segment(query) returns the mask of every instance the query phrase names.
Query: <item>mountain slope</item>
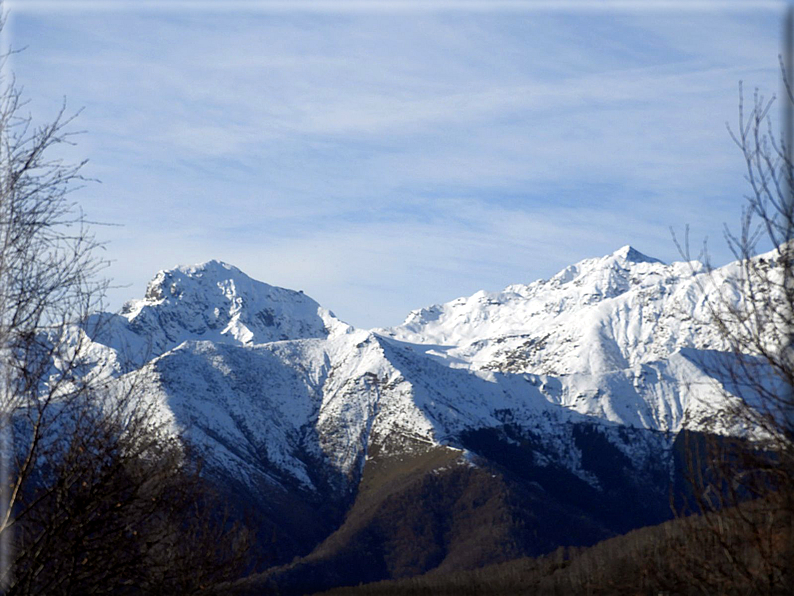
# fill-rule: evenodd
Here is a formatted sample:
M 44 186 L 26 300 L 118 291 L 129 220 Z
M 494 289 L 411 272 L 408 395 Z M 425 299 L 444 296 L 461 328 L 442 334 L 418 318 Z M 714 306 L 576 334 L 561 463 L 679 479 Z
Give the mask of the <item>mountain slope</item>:
M 712 329 L 698 322 L 707 320 L 703 293 L 698 284 L 706 284 L 702 265 L 689 263 L 664 264 L 627 246 L 600 259 L 587 259 L 565 269 L 548 280 L 540 280 L 527 285 L 510 285 L 502 292 L 479 292 L 470 297 L 412 312 L 401 326 L 382 330 L 388 335 L 406 341 L 439 346 L 437 356 L 449 359 L 452 365 L 466 365 L 473 368 L 550 374 L 601 373 L 623 369 L 638 363 L 666 358 L 682 347 L 718 347 L 719 339 Z M 692 266 L 700 275 L 692 275 Z
M 136 382 L 175 432 L 190 442 L 206 463 L 206 470 L 240 507 L 253 509 L 270 564 L 315 552 L 297 566 L 282 569 L 265 581 L 293 582 L 305 573 L 319 581 L 340 561 L 357 561 L 379 570 L 370 580 L 400 573 L 419 573 L 439 565 L 480 565 L 503 556 L 484 547 L 457 551 L 460 542 L 474 544 L 495 518 L 469 509 L 496 503 L 505 544 L 516 554 L 541 554 L 567 537 L 581 544 L 666 518 L 669 482 L 673 479 L 672 444 L 680 430 L 704 428 L 733 388 L 710 363 L 733 356 L 720 353 L 721 342 L 707 322 L 709 289 L 731 274 L 730 266 L 709 277 L 698 263 L 665 264 L 626 246 L 611 255 L 574 264 L 551 278 L 413 311 L 398 328 L 355 330 L 302 293 L 258 283 L 230 265 L 214 262 L 157 273 L 142 300 L 132 301 L 117 315 L 98 316 L 86 329 L 96 369 L 123 382 Z M 437 527 L 435 538 L 422 538 L 429 549 L 412 562 L 397 562 L 405 523 Z M 405 508 L 412 503 L 433 514 L 423 521 Z M 579 518 L 581 532 L 563 521 Z M 336 581 L 361 581 L 349 575 Z

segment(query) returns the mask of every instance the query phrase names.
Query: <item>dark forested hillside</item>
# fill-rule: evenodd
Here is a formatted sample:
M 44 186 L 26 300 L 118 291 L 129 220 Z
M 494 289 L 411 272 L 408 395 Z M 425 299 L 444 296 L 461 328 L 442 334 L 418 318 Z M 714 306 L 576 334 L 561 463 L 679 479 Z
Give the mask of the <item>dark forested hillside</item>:
M 636 530 L 601 542 L 589 548 L 561 547 L 542 557 L 526 557 L 470 570 L 451 572 L 432 572 L 418 577 L 387 581 L 321 592 L 325 596 L 460 596 L 557 595 L 584 594 L 595 596 L 647 594 L 651 595 L 682 596 L 701 594 L 748 594 L 789 595 L 794 584 L 791 577 L 745 576 L 737 570 L 737 563 L 728 556 L 723 542 L 710 532 L 707 519 L 696 516 Z M 781 542 L 771 563 L 790 570 L 792 563 L 783 559 L 787 556 L 785 542 L 790 539 L 791 521 L 777 516 L 767 516 L 768 510 L 763 502 L 758 502 L 755 514 L 756 521 L 765 523 L 773 528 L 772 536 Z M 760 563 L 759 554 L 739 529 L 735 527 L 723 536 L 724 541 L 734 546 L 746 542 L 740 563 Z M 728 516 L 714 521 L 727 522 Z
M 388 579 L 408 578 L 431 572 L 431 577 L 455 577 L 462 572 L 522 558 L 546 555 L 564 547 L 580 548 L 645 525 L 656 524 L 672 516 L 669 499 L 671 487 L 669 475 L 661 473 L 668 466 L 660 464 L 659 470 L 638 470 L 593 428 L 583 427 L 573 431 L 600 483 L 598 489 L 561 467 L 537 464 L 539 444 L 509 425 L 500 431 L 479 431 L 463 436 L 471 456 L 457 449 L 413 446 L 412 455 L 372 453 L 366 463 L 358 494 L 342 525 L 309 555 L 245 581 L 242 585 L 248 593 L 304 594 L 334 586 L 348 586 Z M 653 477 L 656 482 L 641 484 L 635 479 Z

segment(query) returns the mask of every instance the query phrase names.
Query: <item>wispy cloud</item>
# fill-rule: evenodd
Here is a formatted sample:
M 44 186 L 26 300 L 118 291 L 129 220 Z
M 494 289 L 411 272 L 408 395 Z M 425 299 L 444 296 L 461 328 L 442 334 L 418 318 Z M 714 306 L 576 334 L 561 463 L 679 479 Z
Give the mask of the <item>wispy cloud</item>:
M 547 275 L 574 260 L 611 251 L 627 242 L 666 261 L 675 257 L 668 226 L 692 223 L 694 236 L 720 237 L 722 221 L 736 221 L 742 192 L 741 164 L 723 126 L 736 118 L 738 80 L 773 91 L 777 89 L 777 21 L 775 13 L 669 10 L 652 14 L 615 7 L 608 13 L 498 10 L 377 11 L 365 10 L 250 10 L 241 5 L 234 11 L 80 10 L 52 13 L 26 9 L 13 16 L 14 43 L 29 46 L 13 63 L 32 99 L 31 108 L 41 119 L 54 112 L 65 94 L 71 106 L 86 106 L 78 124 L 89 131 L 66 156 L 91 157 L 88 173 L 104 181 L 80 191 L 81 200 L 93 218 L 126 225 L 98 231 L 109 239 L 108 255 L 116 261 L 110 272 L 120 283 L 137 287 L 113 292 L 113 305 L 141 292 L 146 280 L 159 268 L 214 258 L 226 259 L 265 281 L 303 289 L 354 323 L 367 326 L 396 322 L 410 309 L 484 288 L 493 289 Z M 715 243 L 717 261 L 728 257 Z

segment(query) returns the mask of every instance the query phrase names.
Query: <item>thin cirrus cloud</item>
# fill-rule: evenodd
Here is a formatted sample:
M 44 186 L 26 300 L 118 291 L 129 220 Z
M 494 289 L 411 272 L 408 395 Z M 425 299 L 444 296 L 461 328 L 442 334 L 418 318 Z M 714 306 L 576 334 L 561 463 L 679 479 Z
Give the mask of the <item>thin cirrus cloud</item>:
M 720 238 L 722 222 L 737 221 L 742 193 L 741 161 L 723 126 L 737 117 L 737 81 L 773 91 L 777 88 L 778 19 L 775 11 L 721 10 L 646 12 L 615 5 L 607 12 L 578 9 L 521 12 L 516 9 L 439 10 L 287 9 L 263 11 L 246 4 L 229 11 L 137 8 L 129 3 L 118 10 L 100 10 L 88 3 L 71 11 L 11 10 L 14 45 L 29 47 L 13 59 L 14 70 L 30 95 L 33 114 L 46 120 L 66 96 L 70 106 L 86 106 L 77 122 L 88 131 L 66 156 L 90 158 L 87 173 L 103 181 L 81 190 L 79 198 L 92 218 L 124 225 L 98 229 L 114 262 L 109 272 L 121 287 L 110 294 L 111 307 L 139 294 L 157 269 L 214 258 L 226 259 L 263 281 L 302 289 L 354 324 L 366 327 L 398 323 L 410 309 L 465 294 L 547 276 L 576 259 L 608 253 L 627 243 L 667 261 L 677 257 L 668 227 L 691 224 L 695 237 Z M 729 253 L 715 241 L 715 261 L 726 261 Z

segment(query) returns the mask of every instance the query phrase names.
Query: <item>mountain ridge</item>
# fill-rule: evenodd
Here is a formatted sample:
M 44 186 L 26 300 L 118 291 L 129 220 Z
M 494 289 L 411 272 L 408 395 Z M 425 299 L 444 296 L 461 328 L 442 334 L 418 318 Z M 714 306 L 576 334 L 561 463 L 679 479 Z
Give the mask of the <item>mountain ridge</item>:
M 589 540 L 664 519 L 676 437 L 683 430 L 715 429 L 713 414 L 731 398 L 731 386 L 708 365 L 708 359 L 720 355 L 721 339 L 707 323 L 709 288 L 732 275 L 730 267 L 710 273 L 699 262 L 665 264 L 627 245 L 604 257 L 583 260 L 544 280 L 509 286 L 500 292 L 484 292 L 411 312 L 402 326 L 365 330 L 347 325 L 305 294 L 255 281 L 233 266 L 216 261 L 158 272 L 141 300 L 129 302 L 102 333 L 88 334 L 98 367 L 121 383 L 137 383 L 174 432 L 190 442 L 219 486 L 234 487 L 229 499 L 243 499 L 261 515 L 260 524 L 282 537 L 282 562 L 317 549 L 322 555 L 305 563 L 325 578 L 327 557 L 359 556 L 351 545 L 360 540 L 394 540 L 379 516 L 385 511 L 402 511 L 403 500 L 440 492 L 426 474 L 438 475 L 440 484 L 466 493 L 465 482 L 482 483 L 492 473 L 506 478 L 500 488 L 474 490 L 485 500 L 495 499 L 526 522 L 539 516 L 536 507 L 555 507 L 559 515 L 585 516 L 590 530 L 579 538 Z M 628 497 L 649 503 L 624 519 L 611 503 Z M 412 480 L 398 480 L 401 467 L 435 452 L 445 454 L 417 467 Z M 529 535 L 515 528 L 504 531 L 519 541 L 521 552 L 541 553 Z M 374 475 L 394 490 L 363 490 L 374 466 L 388 472 Z M 131 365 L 123 366 L 125 345 L 150 348 Z M 545 546 L 560 538 L 551 527 L 543 526 Z M 483 550 L 460 560 L 491 561 Z M 431 510 L 446 516 L 434 503 L 426 503 Z M 307 518 L 318 530 L 306 533 Z M 484 473 L 462 473 L 470 465 Z

